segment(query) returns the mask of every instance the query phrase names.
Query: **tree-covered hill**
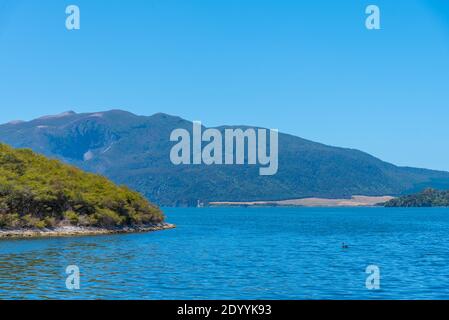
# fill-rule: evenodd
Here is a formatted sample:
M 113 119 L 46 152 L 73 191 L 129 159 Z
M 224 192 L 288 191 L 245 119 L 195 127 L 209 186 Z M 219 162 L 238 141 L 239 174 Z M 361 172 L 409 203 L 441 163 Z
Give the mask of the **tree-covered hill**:
M 84 172 L 74 167 L 64 164 L 57 160 L 50 160 L 27 149 L 17 150 L 0 143 L 0 229 L 49 228 L 63 225 L 90 226 L 105 228 L 111 228 L 127 226 L 137 226 L 158 223 L 163 221 L 164 217 L 160 209 L 149 202 L 140 194 L 125 187 L 117 186 L 104 177 Z
M 405 196 L 393 199 L 383 204 L 387 207 L 449 207 L 449 191 L 441 191 L 429 188 L 419 193 Z

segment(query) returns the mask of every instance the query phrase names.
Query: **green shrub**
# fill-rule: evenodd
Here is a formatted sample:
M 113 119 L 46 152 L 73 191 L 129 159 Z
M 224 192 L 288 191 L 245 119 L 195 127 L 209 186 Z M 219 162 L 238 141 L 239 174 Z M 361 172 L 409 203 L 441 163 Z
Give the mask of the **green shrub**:
M 120 216 L 120 215 L 113 211 L 109 209 L 98 209 L 96 214 L 95 215 L 97 219 L 97 225 L 103 227 L 115 227 L 120 226 L 124 224 L 125 217 Z
M 47 227 L 47 224 L 45 220 L 33 216 L 29 214 L 23 217 L 24 227 L 31 228 L 43 229 Z
M 43 221 L 44 221 L 46 229 L 47 228 L 51 228 L 56 226 L 57 224 L 56 219 L 53 217 L 45 217 Z
M 70 222 L 72 224 L 76 225 L 78 224 L 80 219 L 78 214 L 75 212 L 71 210 L 64 212 L 64 218 Z
M 12 214 L 0 213 L 0 228 L 19 228 L 21 227 L 21 223 L 20 216 L 17 214 Z

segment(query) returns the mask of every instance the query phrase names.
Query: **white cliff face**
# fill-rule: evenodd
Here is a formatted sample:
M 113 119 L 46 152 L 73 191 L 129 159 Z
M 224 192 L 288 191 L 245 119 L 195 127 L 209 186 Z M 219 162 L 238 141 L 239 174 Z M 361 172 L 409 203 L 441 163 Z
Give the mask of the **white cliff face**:
M 77 114 L 73 111 L 67 111 L 56 115 L 51 115 L 43 116 L 37 119 L 43 120 L 50 119 L 62 118 L 74 115 Z
M 84 154 L 83 159 L 85 161 L 91 161 L 89 160 L 93 159 L 94 155 L 92 151 L 90 150 L 88 151 Z
M 21 124 L 26 122 L 22 120 L 21 120 L 14 120 L 7 123 L 8 124 L 12 125 L 16 125 Z
M 111 149 L 114 144 L 114 142 L 112 143 L 105 149 L 101 152 L 102 154 L 107 153 L 110 149 L 111 151 Z

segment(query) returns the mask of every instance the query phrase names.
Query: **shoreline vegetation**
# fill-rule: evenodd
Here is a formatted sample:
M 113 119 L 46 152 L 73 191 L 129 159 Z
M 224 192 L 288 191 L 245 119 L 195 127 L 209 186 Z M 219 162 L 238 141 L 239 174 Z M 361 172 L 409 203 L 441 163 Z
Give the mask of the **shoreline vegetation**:
M 0 229 L 0 240 L 5 239 L 15 239 L 34 238 L 57 237 L 89 236 L 114 234 L 137 233 L 142 233 L 166 230 L 176 228 L 175 225 L 167 223 L 156 224 L 143 226 L 135 226 L 111 228 L 84 227 L 76 226 L 63 226 L 54 228 L 38 229 L 35 228 L 31 229 L 14 229 L 10 230 Z
M 430 188 L 428 188 L 421 192 L 416 194 L 403 196 L 398 198 L 393 199 L 382 204 L 386 207 L 445 207 L 449 207 L 449 191 L 442 191 Z
M 395 199 L 394 197 L 390 196 L 354 196 L 349 199 L 336 199 L 314 198 L 295 199 L 278 201 L 264 201 L 242 202 L 210 202 L 208 206 L 217 207 L 271 207 L 275 206 L 286 207 L 374 207 Z
M 20 237 L 82 235 L 156 231 L 175 227 L 164 222 L 165 217 L 160 208 L 147 200 L 140 194 L 124 186 L 118 186 L 103 176 L 84 172 L 79 169 L 56 160 L 50 159 L 26 149 L 15 149 L 0 143 L 0 237 Z

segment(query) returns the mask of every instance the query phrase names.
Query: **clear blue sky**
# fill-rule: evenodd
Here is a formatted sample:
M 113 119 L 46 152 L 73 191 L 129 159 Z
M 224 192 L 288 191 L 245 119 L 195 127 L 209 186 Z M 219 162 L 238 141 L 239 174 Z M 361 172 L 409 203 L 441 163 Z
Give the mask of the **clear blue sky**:
M 71 110 L 82 112 L 119 108 L 143 115 L 164 112 L 203 122 L 209 126 L 223 124 L 245 124 L 265 126 L 323 143 L 360 149 L 396 164 L 449 170 L 449 0 L 308 1 L 290 0 L 136 0 L 124 1 L 76 0 L 70 1 L 0 0 L 0 123 L 16 119 L 28 120 L 42 115 Z M 369 31 L 364 28 L 365 6 L 376 3 L 381 9 L 382 31 Z M 81 9 L 81 30 L 69 32 L 65 28 L 65 6 L 76 3 Z

